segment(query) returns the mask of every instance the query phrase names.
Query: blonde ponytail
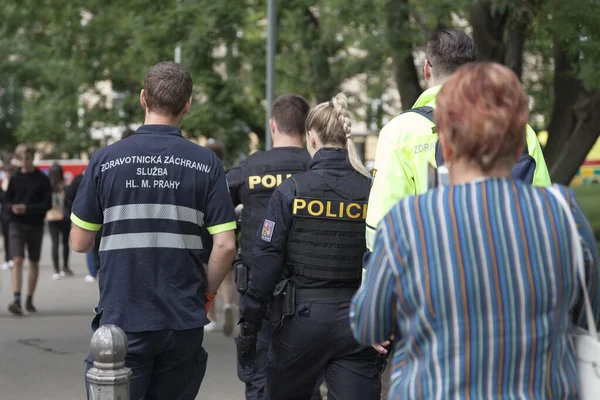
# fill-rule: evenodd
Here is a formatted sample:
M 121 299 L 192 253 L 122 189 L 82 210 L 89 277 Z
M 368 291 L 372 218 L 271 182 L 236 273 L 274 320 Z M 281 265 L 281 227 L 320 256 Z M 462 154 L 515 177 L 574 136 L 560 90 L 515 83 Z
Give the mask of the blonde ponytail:
M 306 131 L 314 130 L 318 135 L 322 143 L 326 145 L 335 145 L 347 148 L 349 162 L 354 170 L 369 178 L 372 177 L 362 162 L 351 133 L 351 120 L 349 115 L 347 102 L 345 96 L 340 93 L 328 102 L 322 103 L 313 108 L 308 115 L 306 123 Z
M 359 154 L 356 146 L 351 136 L 347 138 L 346 147 L 348 154 L 349 161 L 354 170 L 358 172 L 366 177 L 370 179 L 371 175 L 367 169 L 362 162 L 361 158 Z

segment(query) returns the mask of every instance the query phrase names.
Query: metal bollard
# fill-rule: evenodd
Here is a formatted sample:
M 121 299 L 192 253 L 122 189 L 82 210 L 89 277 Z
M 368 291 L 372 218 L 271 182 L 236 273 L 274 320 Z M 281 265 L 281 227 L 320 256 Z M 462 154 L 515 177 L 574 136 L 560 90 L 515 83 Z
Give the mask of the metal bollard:
M 125 366 L 125 359 L 128 349 L 128 342 L 125 333 L 118 327 L 114 325 L 105 325 L 97 329 L 92 338 L 90 345 L 90 351 L 93 361 L 93 367 L 88 371 L 86 375 L 89 388 L 89 399 L 94 400 L 129 400 L 130 382 L 132 373 L 130 369 Z

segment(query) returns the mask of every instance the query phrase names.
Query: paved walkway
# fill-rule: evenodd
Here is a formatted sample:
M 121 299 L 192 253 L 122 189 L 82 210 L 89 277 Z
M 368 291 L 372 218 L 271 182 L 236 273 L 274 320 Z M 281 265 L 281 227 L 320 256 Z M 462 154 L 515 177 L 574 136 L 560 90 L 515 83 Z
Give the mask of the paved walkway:
M 50 237 L 45 237 L 38 290 L 34 302 L 38 310 L 37 314 L 18 318 L 8 314 L 7 307 L 12 298 L 9 271 L 0 271 L 0 400 L 79 400 L 85 398 L 83 361 L 86 356 L 91 336 L 90 324 L 92 316 L 92 309 L 96 304 L 98 296 L 97 284 L 84 283 L 83 278 L 86 274 L 85 256 L 71 252 L 72 260 L 71 266 L 76 276 L 55 281 L 51 280 L 52 270 L 49 253 Z M 233 339 L 224 337 L 221 332 L 205 334 L 205 347 L 209 354 L 209 362 L 207 372 L 197 399 L 210 400 L 234 400 L 243 399 L 243 386 L 237 378 L 235 364 L 235 347 Z

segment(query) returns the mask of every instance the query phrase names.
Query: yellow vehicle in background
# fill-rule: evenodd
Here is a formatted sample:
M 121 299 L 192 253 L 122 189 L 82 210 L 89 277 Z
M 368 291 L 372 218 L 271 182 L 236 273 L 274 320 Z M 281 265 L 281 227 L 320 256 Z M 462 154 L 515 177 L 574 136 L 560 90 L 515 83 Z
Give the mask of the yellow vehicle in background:
M 572 186 L 576 186 L 590 184 L 600 184 L 600 138 L 599 138 L 588 154 L 582 165 L 573 179 L 570 184 Z M 541 145 L 545 146 L 547 139 L 547 131 L 541 131 L 538 136 Z
M 575 186 L 585 184 L 600 184 L 600 139 L 598 139 L 575 176 L 572 181 L 570 185 Z

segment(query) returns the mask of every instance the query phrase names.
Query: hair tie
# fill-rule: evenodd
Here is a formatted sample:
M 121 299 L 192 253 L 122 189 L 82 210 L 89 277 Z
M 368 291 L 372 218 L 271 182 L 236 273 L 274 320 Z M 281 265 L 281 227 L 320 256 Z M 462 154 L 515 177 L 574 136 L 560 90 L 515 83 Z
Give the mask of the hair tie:
M 329 107 L 333 107 L 332 108 L 334 107 L 334 103 L 332 98 L 329 102 Z
M 350 139 L 352 137 L 352 133 L 347 133 L 346 136 L 347 139 Z

